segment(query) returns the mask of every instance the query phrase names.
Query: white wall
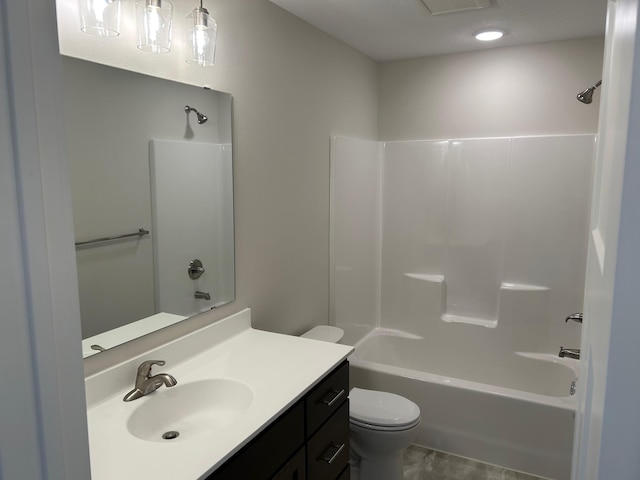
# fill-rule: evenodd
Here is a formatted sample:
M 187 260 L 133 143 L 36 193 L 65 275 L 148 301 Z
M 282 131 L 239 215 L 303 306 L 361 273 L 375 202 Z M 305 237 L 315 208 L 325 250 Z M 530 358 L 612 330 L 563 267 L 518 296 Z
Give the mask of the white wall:
M 132 56 L 122 54 L 85 35 L 75 42 L 61 34 L 61 53 L 200 85 L 231 93 L 234 98 L 234 158 L 237 300 L 229 305 L 136 343 L 88 359 L 88 371 L 110 364 L 123 355 L 138 351 L 249 306 L 253 309 L 254 324 L 259 328 L 290 333 L 300 333 L 314 324 L 328 323 L 329 258 L 329 137 L 334 132 L 374 139 L 377 134 L 377 63 L 310 26 L 265 0 L 238 0 L 231 2 L 216 0 L 206 4 L 218 22 L 218 43 L 216 65 L 208 70 L 189 67 L 177 56 L 146 56 L 133 48 Z M 59 16 L 69 5 L 58 9 Z M 76 28 L 72 17 L 70 29 Z
M 398 140 L 587 133 L 596 133 L 600 91 L 594 93 L 594 102 L 588 106 L 576 101 L 576 94 L 602 78 L 603 38 L 592 38 L 510 47 L 384 63 L 380 66 L 380 140 Z

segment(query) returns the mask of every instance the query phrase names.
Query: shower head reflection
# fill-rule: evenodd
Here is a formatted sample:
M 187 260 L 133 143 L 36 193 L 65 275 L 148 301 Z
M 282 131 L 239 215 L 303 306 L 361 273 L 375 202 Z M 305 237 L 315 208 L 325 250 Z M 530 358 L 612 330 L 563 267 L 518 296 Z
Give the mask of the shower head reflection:
M 192 111 L 196 113 L 197 119 L 197 123 L 199 124 L 203 124 L 207 122 L 208 118 L 207 116 L 202 113 L 201 113 L 196 109 L 187 105 L 186 105 L 184 109 L 188 116 L 191 111 Z

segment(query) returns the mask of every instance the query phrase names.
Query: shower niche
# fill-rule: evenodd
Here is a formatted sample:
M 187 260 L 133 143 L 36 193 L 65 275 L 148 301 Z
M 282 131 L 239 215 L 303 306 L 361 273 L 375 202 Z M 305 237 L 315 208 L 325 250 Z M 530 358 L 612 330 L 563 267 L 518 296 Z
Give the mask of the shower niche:
M 581 304 L 583 296 L 594 135 L 552 136 L 377 142 L 338 137 L 332 139 L 332 291 L 331 312 L 333 321 L 357 338 L 369 328 L 384 327 L 422 336 L 448 328 L 494 330 L 503 348 L 553 352 L 562 343 L 578 342 L 579 331 L 567 332 L 562 319 Z

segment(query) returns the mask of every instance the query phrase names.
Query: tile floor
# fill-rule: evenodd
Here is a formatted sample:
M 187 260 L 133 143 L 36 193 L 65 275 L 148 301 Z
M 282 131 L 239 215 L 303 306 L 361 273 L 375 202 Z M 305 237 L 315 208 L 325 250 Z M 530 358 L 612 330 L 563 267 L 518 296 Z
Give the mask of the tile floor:
M 538 477 L 516 472 L 503 468 L 485 464 L 464 458 L 432 450 L 412 444 L 406 451 L 404 457 L 404 480 L 543 480 Z

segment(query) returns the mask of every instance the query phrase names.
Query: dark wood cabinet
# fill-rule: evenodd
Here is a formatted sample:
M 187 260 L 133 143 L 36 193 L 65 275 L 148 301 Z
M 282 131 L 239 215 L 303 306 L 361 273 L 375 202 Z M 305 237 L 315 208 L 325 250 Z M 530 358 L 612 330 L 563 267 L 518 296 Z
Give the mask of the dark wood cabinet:
M 276 474 L 271 480 L 306 480 L 306 472 L 305 449 L 303 446 Z
M 325 377 L 302 399 L 273 422 L 266 429 L 223 465 L 205 479 L 209 480 L 349 480 L 349 415 L 348 392 L 349 379 L 348 362 L 345 361 Z

